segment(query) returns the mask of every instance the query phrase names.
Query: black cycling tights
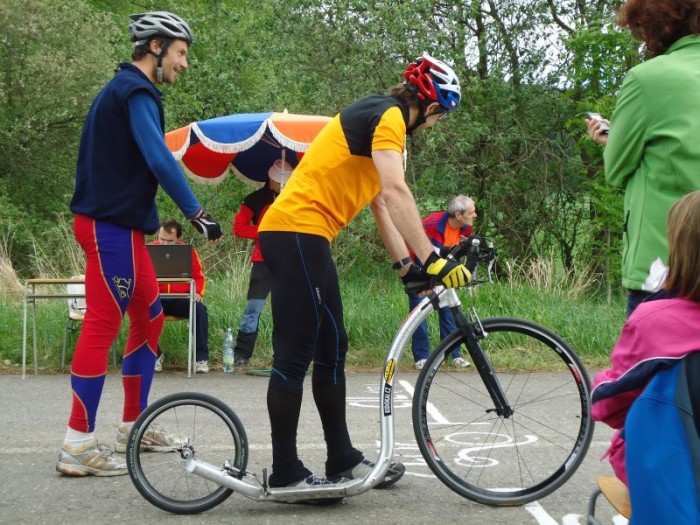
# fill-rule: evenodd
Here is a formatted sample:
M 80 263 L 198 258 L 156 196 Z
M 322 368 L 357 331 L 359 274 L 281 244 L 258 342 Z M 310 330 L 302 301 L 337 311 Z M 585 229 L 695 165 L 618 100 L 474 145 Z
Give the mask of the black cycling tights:
M 267 399 L 271 423 L 273 447 L 273 475 L 270 479 L 271 486 L 282 486 L 301 479 L 309 474 L 297 457 L 296 436 L 305 374 L 313 359 L 312 389 L 323 427 L 328 450 L 326 474 L 332 475 L 358 464 L 363 454 L 352 447 L 345 420 L 345 383 L 344 366 L 347 349 L 347 336 L 344 325 L 342 305 L 336 269 L 331 257 L 329 242 L 324 237 L 290 232 L 261 232 L 259 239 L 262 252 L 272 277 L 271 303 L 273 322 L 273 364 Z

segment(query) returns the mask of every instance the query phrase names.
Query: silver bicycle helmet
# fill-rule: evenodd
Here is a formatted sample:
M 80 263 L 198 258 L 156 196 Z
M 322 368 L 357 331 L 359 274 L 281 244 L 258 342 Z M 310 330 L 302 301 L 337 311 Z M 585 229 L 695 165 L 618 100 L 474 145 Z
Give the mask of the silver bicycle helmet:
M 129 29 L 131 41 L 138 45 L 144 43 L 150 37 L 155 35 L 184 40 L 191 44 L 193 40 L 193 34 L 187 23 L 178 16 L 172 13 L 164 11 L 156 11 L 130 15 Z

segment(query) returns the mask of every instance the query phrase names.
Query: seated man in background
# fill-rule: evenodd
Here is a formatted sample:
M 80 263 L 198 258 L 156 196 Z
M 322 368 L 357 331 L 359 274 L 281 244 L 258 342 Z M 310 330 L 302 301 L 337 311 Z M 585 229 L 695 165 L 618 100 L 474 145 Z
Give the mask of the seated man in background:
M 207 309 L 203 302 L 203 297 L 205 292 L 206 280 L 197 251 L 193 247 L 192 252 L 192 277 L 195 281 L 196 297 L 196 324 L 195 328 L 196 344 L 196 360 L 195 373 L 205 373 L 209 372 L 208 361 L 208 314 Z M 161 222 L 157 235 L 157 239 L 149 244 L 186 244 L 181 240 L 182 234 L 182 225 L 174 220 L 170 219 Z M 162 309 L 165 315 L 185 318 L 189 317 L 189 298 L 161 298 Z M 159 293 L 189 293 L 189 285 L 185 283 L 159 283 Z M 163 353 L 159 345 L 155 369 L 156 373 L 162 371 Z

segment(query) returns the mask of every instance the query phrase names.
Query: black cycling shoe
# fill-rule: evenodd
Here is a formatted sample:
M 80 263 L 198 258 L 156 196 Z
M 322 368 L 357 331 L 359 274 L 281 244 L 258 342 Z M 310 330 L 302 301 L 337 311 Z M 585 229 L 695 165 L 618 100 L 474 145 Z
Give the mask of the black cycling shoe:
M 375 463 L 365 457 L 362 461 L 355 466 L 332 476 L 327 477 L 328 481 L 336 483 L 344 479 L 349 480 L 359 479 L 363 478 L 375 467 Z M 401 463 L 396 462 L 390 464 L 389 469 L 385 475 L 385 479 L 373 487 L 379 489 L 387 487 L 397 482 L 405 473 L 405 466 Z
M 236 369 L 243 368 L 247 368 L 249 365 L 249 359 L 245 357 L 241 356 L 237 356 L 239 357 L 236 357 L 234 362 L 234 366 Z

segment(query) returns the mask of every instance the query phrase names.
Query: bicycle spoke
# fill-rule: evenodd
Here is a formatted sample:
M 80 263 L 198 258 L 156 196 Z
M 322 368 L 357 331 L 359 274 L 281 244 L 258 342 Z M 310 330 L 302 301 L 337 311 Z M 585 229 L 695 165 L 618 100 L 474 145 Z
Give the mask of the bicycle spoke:
M 460 332 L 456 332 L 438 346 L 419 376 L 414 397 L 414 429 L 425 460 L 436 475 L 453 490 L 476 501 L 496 505 L 525 503 L 552 492 L 566 480 L 580 463 L 592 436 L 587 397 L 588 382 L 585 371 L 575 355 L 559 340 L 542 328 L 523 320 L 484 320 L 484 330 L 489 335 L 481 340 L 480 347 L 470 352 L 473 358 L 483 354 L 488 371 L 483 378 L 477 370 L 455 371 L 446 365 L 446 358 L 454 348 L 465 343 Z M 490 380 L 490 369 L 495 377 L 493 389 L 501 388 L 506 404 L 512 411 L 500 415 L 483 380 Z
M 231 494 L 232 490 L 183 469 L 182 464 L 186 454 L 206 463 L 221 466 L 228 460 L 237 468 L 245 470 L 247 454 L 244 449 L 247 445 L 244 429 L 235 414 L 222 402 L 210 396 L 196 393 L 184 393 L 167 396 L 148 407 L 141 415 L 135 425 L 136 434 L 126 450 L 132 481 L 141 494 L 153 504 L 164 510 L 180 514 L 201 512 L 217 505 Z M 146 447 L 149 442 L 143 439 L 151 429 L 166 429 L 173 431 L 172 438 L 180 440 L 177 450 L 162 452 L 140 450 L 139 445 L 143 442 Z

